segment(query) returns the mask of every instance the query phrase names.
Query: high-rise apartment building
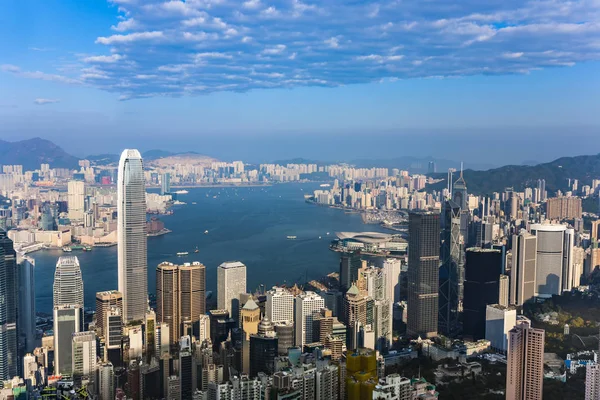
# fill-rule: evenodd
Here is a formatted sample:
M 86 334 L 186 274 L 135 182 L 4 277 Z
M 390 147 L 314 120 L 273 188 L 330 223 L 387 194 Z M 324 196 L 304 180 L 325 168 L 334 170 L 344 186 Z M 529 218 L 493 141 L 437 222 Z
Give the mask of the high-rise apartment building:
M 586 367 L 585 392 L 585 400 L 600 400 L 600 364 L 596 363 L 589 363 Z
M 542 297 L 550 297 L 553 295 L 560 295 L 564 291 L 568 291 L 572 289 L 573 277 L 573 245 L 574 229 L 568 229 L 566 225 L 546 224 L 533 224 L 530 228 L 532 234 L 537 237 L 536 268 L 536 295 Z
M 507 359 L 507 367 L 506 400 L 542 400 L 544 365 L 543 364 L 545 331 L 541 329 L 532 328 L 529 320 L 520 316 L 514 328 L 509 331 Z
M 408 295 L 408 305 L 407 334 L 412 337 L 433 337 L 437 335 L 438 315 L 439 263 L 439 256 L 440 218 L 439 214 L 430 212 L 412 212 L 409 216 Z
M 94 332 L 79 332 L 72 335 L 72 373 L 74 376 L 81 377 L 86 376 L 95 381 L 96 367 L 96 336 Z
M 384 260 L 383 265 L 383 269 L 385 277 L 386 292 L 385 297 L 393 303 L 400 302 L 401 272 L 401 261 L 398 259 L 391 258 Z
M 18 296 L 18 276 L 16 254 L 12 242 L 3 230 L 0 230 L 0 294 L 3 300 L 0 303 L 0 380 L 6 380 L 10 379 L 18 374 L 18 339 L 17 324 L 18 306 L 17 302 Z
M 217 309 L 228 310 L 230 317 L 237 321 L 239 317 L 240 304 L 239 295 L 247 292 L 246 285 L 246 266 L 239 261 L 221 263 L 217 270 Z
M 314 292 L 308 291 L 296 297 L 295 302 L 295 323 L 296 327 L 295 336 L 295 345 L 302 348 L 305 344 L 313 342 L 313 328 L 312 324 L 315 314 L 324 308 L 324 299 Z
M 119 163 L 117 188 L 118 194 L 117 212 L 118 216 L 117 230 L 118 234 L 118 290 L 123 294 L 123 315 L 124 321 L 143 320 L 147 307 L 147 255 L 145 183 L 142 158 L 138 150 L 128 149 L 121 154 Z
M 464 287 L 463 334 L 475 340 L 483 339 L 485 336 L 486 312 L 486 306 L 489 304 L 498 304 L 500 299 L 500 278 L 502 270 L 502 254 L 499 250 L 493 249 L 471 248 L 466 250 L 465 276 Z
M 72 180 L 68 182 L 68 215 L 69 219 L 73 222 L 83 222 L 84 218 L 85 208 L 85 182 L 76 180 Z
M 512 260 L 512 264 L 510 282 L 510 303 L 518 306 L 522 305 L 534 297 L 536 293 L 537 243 L 537 237 L 524 230 L 518 234 L 513 236 Z
M 112 363 L 103 363 L 98 366 L 98 390 L 99 400 L 112 400 L 115 398 L 114 389 L 114 369 Z
M 82 321 L 82 309 L 80 304 L 74 305 L 63 304 L 54 307 L 53 313 L 54 351 L 54 371 L 55 375 L 62 374 L 72 374 L 72 349 L 72 335 L 81 331 Z
M 123 312 L 122 294 L 115 290 L 108 290 L 110 291 L 96 292 L 96 332 L 101 338 L 105 334 L 104 330 L 106 317 L 111 307 L 119 307 L 122 316 Z
M 581 218 L 582 216 L 582 202 L 580 197 L 558 197 L 548 199 L 546 203 L 546 217 L 550 220 L 557 220 Z
M 171 190 L 171 175 L 168 173 L 164 173 L 161 177 L 161 195 L 169 194 Z
M 294 295 L 284 288 L 278 287 L 274 287 L 266 293 L 267 298 L 265 308 L 265 313 L 273 323 L 277 323 L 287 321 L 294 322 Z

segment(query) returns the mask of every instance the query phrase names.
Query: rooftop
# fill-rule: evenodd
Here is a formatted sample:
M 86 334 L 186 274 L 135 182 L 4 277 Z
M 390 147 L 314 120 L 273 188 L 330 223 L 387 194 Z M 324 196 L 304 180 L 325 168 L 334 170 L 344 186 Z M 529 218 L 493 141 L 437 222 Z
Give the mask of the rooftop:
M 219 267 L 219 268 L 224 269 L 243 268 L 247 267 L 242 263 L 239 261 L 229 261 L 227 262 L 223 262 Z

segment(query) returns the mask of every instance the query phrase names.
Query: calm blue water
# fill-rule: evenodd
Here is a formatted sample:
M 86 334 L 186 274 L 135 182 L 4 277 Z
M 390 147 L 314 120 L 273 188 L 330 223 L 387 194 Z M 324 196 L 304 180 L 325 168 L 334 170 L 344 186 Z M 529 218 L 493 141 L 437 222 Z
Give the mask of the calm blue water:
M 162 260 L 176 263 L 200 261 L 207 267 L 207 290 L 216 291 L 216 269 L 223 261 L 240 260 L 247 266 L 248 291 L 252 291 L 264 283 L 267 288 L 275 284 L 303 282 L 338 270 L 339 255 L 328 249 L 329 241 L 333 239 L 335 231 L 383 231 L 376 225 L 364 225 L 359 215 L 305 203 L 303 195 L 319 188 L 317 183 L 301 184 L 283 184 L 260 188 L 199 188 L 189 189 L 189 194 L 178 197 L 188 205 L 174 207 L 174 215 L 161 217 L 166 227 L 174 232 L 158 237 L 148 238 L 148 277 L 149 293 L 155 293 L 155 268 Z M 84 281 L 85 307 L 94 307 L 95 292 L 117 288 L 117 246 L 108 248 L 96 248 L 90 252 L 74 252 L 69 254 L 79 256 Z M 39 312 L 52 312 L 52 287 L 55 264 L 62 251 L 41 251 L 30 254 L 36 259 L 36 307 Z M 184 251 L 191 253 L 186 257 L 177 257 L 175 253 Z M 296 235 L 298 240 L 286 240 L 287 235 Z M 198 254 L 192 253 L 197 245 L 199 250 Z

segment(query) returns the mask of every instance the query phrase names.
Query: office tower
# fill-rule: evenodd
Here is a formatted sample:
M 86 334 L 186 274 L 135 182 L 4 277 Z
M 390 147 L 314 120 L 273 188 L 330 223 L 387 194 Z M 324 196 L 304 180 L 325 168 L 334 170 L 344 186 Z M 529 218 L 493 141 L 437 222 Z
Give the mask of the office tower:
M 443 213 L 442 238 L 442 243 L 440 251 L 441 265 L 439 272 L 439 307 L 438 326 L 441 332 L 447 336 L 451 336 L 457 332 L 460 327 L 459 318 L 459 311 L 462 307 L 464 274 L 464 241 L 461 232 L 461 209 L 454 201 L 449 200 L 444 203 Z
M 393 334 L 392 326 L 393 320 L 393 309 L 392 302 L 387 300 L 375 300 L 374 303 L 374 319 L 373 317 L 375 332 L 375 337 L 376 341 L 375 348 L 380 351 L 390 348 L 388 347 L 392 344 Z
M 515 327 L 509 331 L 507 362 L 507 367 L 506 400 L 542 400 L 543 378 L 543 364 L 545 331 L 542 329 L 536 329 L 531 327 L 531 322 L 525 318 L 521 317 L 517 319 Z
M 413 212 L 409 214 L 408 297 L 408 309 L 407 334 L 411 337 L 433 337 L 437 336 L 438 314 L 439 264 L 439 254 L 440 218 L 439 214 L 428 212 L 417 213 Z
M 534 297 L 536 292 L 537 239 L 537 237 L 524 230 L 517 235 L 513 235 L 512 263 L 510 285 L 510 303 L 518 306 L 522 305 Z
M 265 308 L 265 315 L 274 323 L 289 321 L 294 322 L 294 296 L 286 289 L 278 287 L 274 287 L 266 293 L 267 298 Z
M 340 291 L 333 289 L 325 291 L 319 292 L 320 296 L 324 298 L 325 303 L 325 307 L 332 311 L 333 316 L 340 317 L 342 316 L 343 304 L 344 294 Z
M 334 317 L 332 315 L 331 311 L 325 308 L 323 308 L 313 316 L 313 342 L 319 342 L 324 343 L 327 337 L 332 334 L 333 330 Z
M 98 366 L 98 390 L 99 400 L 112 400 L 115 398 L 114 393 L 114 369 L 112 363 L 103 363 Z
M 17 324 L 18 306 L 17 302 L 18 298 L 18 276 L 16 254 L 13 247 L 13 242 L 8 237 L 4 231 L 0 230 L 0 294 L 3 294 L 4 300 L 0 302 L 0 380 L 7 380 L 18 375 L 18 339 Z
M 205 315 L 200 315 L 198 325 L 199 326 L 198 331 L 198 341 L 202 343 L 204 341 L 208 339 L 210 339 L 210 318 L 208 315 L 204 314 Z
M 290 348 L 294 347 L 294 323 L 290 321 L 285 322 L 279 322 L 274 324 L 276 333 L 278 340 L 278 355 L 287 355 Z
M 600 364 L 594 363 L 588 363 L 586 367 L 585 392 L 585 400 L 600 400 Z
M 600 219 L 591 222 L 590 238 L 592 242 L 597 241 L 600 239 Z
M 461 169 L 459 178 L 453 183 L 452 201 L 462 209 L 460 210 L 468 210 L 468 198 L 466 182 L 464 181 L 462 165 L 461 163 Z
M 186 323 L 195 324 L 198 322 L 200 315 L 205 314 L 206 310 L 205 302 L 206 302 L 205 286 L 206 276 L 205 266 L 197 261 L 179 266 L 179 304 L 180 308 L 179 315 L 181 323 Z
M 509 303 L 509 290 L 510 292 L 509 284 L 510 284 L 508 275 L 500 275 L 499 280 L 499 297 L 498 304 L 505 307 L 508 307 Z
M 161 195 L 165 195 L 170 193 L 171 189 L 170 183 L 171 177 L 169 173 L 163 173 L 161 177 Z
M 385 298 L 395 303 L 400 301 L 400 289 L 401 281 L 400 283 L 401 275 L 401 261 L 397 259 L 390 258 L 383 261 L 383 270 L 385 275 L 386 293 Z
M 361 293 L 358 289 L 356 285 L 352 285 L 350 289 L 346 293 L 343 310 L 344 322 L 348 328 L 352 328 L 358 321 L 362 325 L 372 324 L 372 309 L 370 310 L 371 314 L 369 316 L 369 307 L 372 307 L 373 300 Z
M 156 353 L 159 359 L 166 353 L 168 355 L 170 347 L 171 340 L 170 339 L 170 331 L 168 323 L 163 323 L 157 322 L 155 331 L 156 345 Z
M 85 210 L 84 206 L 85 204 L 84 197 L 85 199 L 85 185 L 83 181 L 72 180 L 68 182 L 68 215 L 69 219 L 73 222 L 82 222 L 84 218 L 84 214 Z
M 274 361 L 278 354 L 278 340 L 275 332 L 274 327 L 269 318 L 265 316 L 258 326 L 258 333 L 250 336 L 250 376 L 255 377 L 261 372 L 269 375 L 275 372 L 275 366 Z
M 258 326 L 260 322 L 260 308 L 251 297 L 243 306 L 241 312 L 241 326 L 243 334 L 242 341 L 242 372 L 249 373 L 250 369 L 250 336 L 258 333 Z
M 239 297 L 241 293 L 246 293 L 246 267 L 242 262 L 227 262 L 223 263 L 218 267 L 217 274 L 217 308 L 223 310 L 227 310 L 232 318 L 236 321 L 238 320 L 240 307 L 239 302 Z
M 94 332 L 79 332 L 72 335 L 72 368 L 71 370 L 73 375 L 79 377 L 87 376 L 91 380 L 95 380 L 96 366 L 96 336 Z
M 539 192 L 539 201 L 542 202 L 546 201 L 547 197 L 546 189 L 545 184 L 546 184 L 545 179 L 538 179 L 538 186 L 537 188 Z
M 324 299 L 315 293 L 310 291 L 308 291 L 296 297 L 294 306 L 295 312 L 295 345 L 302 348 L 306 344 L 313 342 L 313 328 L 312 323 L 314 314 L 324 308 Z
M 121 307 L 116 306 L 112 306 L 104 313 L 104 326 L 105 348 L 104 360 L 109 361 L 115 365 L 119 366 L 121 358 L 121 345 L 123 334 L 123 324 Z
M 517 313 L 516 312 L 516 308 L 503 306 L 499 304 L 486 305 L 485 339 L 489 340 L 491 344 L 491 347 L 500 352 L 506 353 L 508 349 L 508 333 L 516 324 Z
M 53 304 L 55 307 L 64 304 L 78 305 L 83 309 L 84 303 L 84 290 L 82 276 L 79 261 L 76 256 L 61 256 L 57 262 L 54 276 L 53 293 Z
M 96 292 L 96 331 L 98 335 L 102 337 L 105 333 L 104 328 L 106 316 L 111 307 L 119 307 L 122 316 L 123 312 L 123 304 L 122 300 L 123 298 L 121 293 L 115 290 L 108 290 L 110 291 Z
M 582 202 L 580 197 L 558 197 L 549 199 L 546 203 L 546 216 L 548 220 L 555 220 L 574 219 L 582 217 Z
M 344 292 L 349 289 L 354 282 L 358 279 L 358 271 L 361 267 L 361 257 L 359 251 L 351 253 L 342 253 L 340 260 L 340 269 L 339 273 L 340 285 L 340 290 Z
M 573 264 L 572 253 L 573 242 L 572 238 L 574 234 L 573 230 L 568 228 L 564 225 L 542 224 L 533 224 L 530 228 L 532 234 L 537 237 L 536 288 L 536 295 L 542 297 L 549 297 L 562 294 L 563 290 L 570 290 Z
M 125 322 L 136 320 L 143 320 L 147 307 L 147 250 L 145 185 L 142 159 L 138 150 L 128 149 L 121 154 L 118 172 L 118 203 L 117 207 L 118 219 L 117 227 L 118 237 L 118 290 L 123 294 L 123 318 Z
M 82 312 L 81 304 L 74 305 L 63 304 L 54 307 L 53 314 L 54 323 L 53 327 L 54 337 L 54 374 L 72 374 L 72 337 L 74 333 L 80 332 Z
M 575 263 L 575 238 L 576 234 L 574 229 L 566 229 L 565 232 L 563 247 L 563 278 L 562 291 L 571 291 L 574 287 L 578 287 L 580 283 L 581 273 L 576 270 Z
M 18 305 L 19 327 L 19 334 L 22 339 L 22 345 L 24 348 L 19 352 L 22 354 L 33 350 L 36 346 L 36 320 L 35 297 L 35 274 L 34 270 L 35 262 L 32 258 L 25 256 L 20 258 L 18 265 L 19 289 Z
M 36 375 L 38 372 L 38 365 L 36 357 L 32 353 L 27 353 L 23 358 L 23 379 L 27 387 L 29 388 L 33 386 L 37 386 L 39 383 L 37 378 L 36 380 Z
M 156 311 L 157 321 L 163 323 L 167 323 L 170 328 L 170 337 L 172 342 L 176 343 L 180 336 L 179 299 L 179 270 L 178 266 L 171 263 L 162 263 L 157 266 L 156 273 L 156 289 L 157 307 Z
M 192 345 L 190 336 L 182 336 L 179 342 L 179 378 L 181 389 L 181 399 L 191 399 L 197 387 L 196 382 L 196 369 L 194 359 L 192 353 Z
M 464 286 L 463 335 L 478 340 L 485 337 L 486 306 L 489 304 L 498 304 L 500 297 L 500 280 L 502 265 L 502 254 L 499 250 L 491 249 L 471 248 L 466 251 L 465 277 Z

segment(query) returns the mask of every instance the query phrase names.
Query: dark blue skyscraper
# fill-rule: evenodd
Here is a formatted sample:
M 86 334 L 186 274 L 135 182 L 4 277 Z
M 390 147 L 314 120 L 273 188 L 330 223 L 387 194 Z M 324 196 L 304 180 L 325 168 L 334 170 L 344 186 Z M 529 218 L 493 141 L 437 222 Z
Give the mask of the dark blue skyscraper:
M 18 374 L 18 337 L 17 326 L 18 290 L 18 277 L 16 259 L 16 253 L 14 249 L 12 240 L 8 238 L 6 232 L 0 230 L 0 380 L 6 380 L 10 379 Z

